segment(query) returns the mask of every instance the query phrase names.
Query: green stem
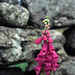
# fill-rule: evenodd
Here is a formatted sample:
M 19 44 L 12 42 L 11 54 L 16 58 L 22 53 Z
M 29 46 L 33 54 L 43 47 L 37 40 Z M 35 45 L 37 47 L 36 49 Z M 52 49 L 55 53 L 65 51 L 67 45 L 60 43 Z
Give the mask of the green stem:
M 46 31 L 47 29 L 45 26 L 44 30 Z

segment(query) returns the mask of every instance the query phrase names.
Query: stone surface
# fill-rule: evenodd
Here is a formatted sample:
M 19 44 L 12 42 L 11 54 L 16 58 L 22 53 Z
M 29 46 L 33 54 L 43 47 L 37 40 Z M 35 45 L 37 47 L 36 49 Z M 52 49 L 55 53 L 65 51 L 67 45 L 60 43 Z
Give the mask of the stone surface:
M 22 0 L 22 5 L 27 8 L 28 8 L 29 11 L 31 16 L 30 15 L 31 19 L 30 17 L 30 22 L 29 23 L 33 25 L 33 23 L 35 27 L 38 28 L 43 28 L 42 20 L 45 19 L 45 16 L 50 16 L 50 19 L 53 25 L 51 25 L 51 27 L 55 27 L 58 26 L 56 27 L 65 26 L 69 26 L 73 24 L 75 25 L 75 0 L 71 1 L 73 0 L 42 0 L 44 1 L 40 0 Z
M 51 74 L 52 75 L 75 75 L 75 61 L 65 61 L 67 62 L 63 62 L 55 73 Z
M 75 8 L 71 9 L 73 8 L 69 8 L 68 7 L 64 8 L 57 14 L 52 18 L 53 26 L 54 27 L 66 27 L 75 26 Z M 72 4 L 72 6 L 73 6 L 73 5 Z
M 0 68 L 0 75 L 24 75 L 24 74 L 20 68 Z
M 26 60 L 26 62 L 33 62 L 34 60 L 34 59 L 38 53 L 41 49 L 41 45 L 39 43 L 38 47 L 34 42 L 37 38 L 41 37 L 42 32 L 41 34 L 41 32 L 44 30 L 36 29 L 33 30 L 29 29 L 25 29 L 27 30 L 16 28 L 12 28 L 2 27 L 1 25 L 0 30 L 0 37 L 1 35 L 0 40 L 1 40 L 0 43 L 0 64 L 4 64 L 2 65 L 13 63 L 11 62 L 15 62 L 21 60 Z M 56 50 L 59 50 L 64 44 L 65 43 L 65 39 L 63 35 L 57 31 L 55 30 L 50 30 L 51 36 L 53 40 L 53 44 Z
M 58 63 L 60 63 L 60 64 L 65 61 L 69 59 L 68 56 L 63 47 L 61 47 L 57 52 L 57 53 L 59 56 Z
M 10 4 L 19 4 L 18 0 L 0 0 L 0 2 L 6 2 Z
M 29 18 L 29 14 L 28 10 L 22 7 L 23 6 L 15 5 L 11 5 L 5 2 L 1 2 L 3 3 L 0 3 L 0 25 L 9 26 L 11 27 L 16 26 L 21 27 L 25 26 L 23 27 L 27 26 L 27 23 Z
M 63 33 L 66 39 L 66 42 L 64 46 L 66 51 L 69 55 L 74 55 L 75 57 L 75 28 L 73 27 L 70 28 Z

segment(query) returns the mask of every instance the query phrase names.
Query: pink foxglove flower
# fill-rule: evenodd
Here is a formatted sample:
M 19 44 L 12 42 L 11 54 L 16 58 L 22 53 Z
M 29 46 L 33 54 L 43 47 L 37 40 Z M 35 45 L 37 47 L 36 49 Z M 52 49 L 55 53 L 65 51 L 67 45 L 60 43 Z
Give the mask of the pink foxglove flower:
M 53 41 L 50 36 L 49 38 L 48 36 L 48 42 L 52 43 Z
M 42 42 L 43 38 L 44 37 L 39 37 L 41 38 L 38 38 L 35 42 L 37 45 Z
M 45 35 L 45 31 L 43 29 L 42 35 Z
M 45 59 L 44 64 L 46 68 L 50 68 L 51 70 L 52 60 L 48 59 Z
M 46 55 L 48 46 L 47 43 L 48 42 L 44 42 L 42 49 L 43 50 L 41 50 L 43 55 Z
M 47 41 L 47 36 L 45 34 L 43 37 L 44 42 L 45 41 Z
M 56 52 L 53 52 L 53 58 L 59 58 L 59 57 Z
M 48 33 L 47 36 L 50 36 L 50 33 Z
M 47 24 L 44 26 L 47 27 Z
M 46 68 L 45 67 L 44 72 L 46 75 L 50 75 L 51 71 L 52 71 L 51 68 Z
M 47 29 L 46 31 L 47 35 L 49 32 Z
M 57 64 L 53 64 L 52 67 L 53 71 L 56 71 L 59 67 L 59 65 Z
M 49 53 L 46 55 L 46 59 L 49 59 L 51 62 L 52 58 L 52 54 L 50 53 Z
M 47 29 L 51 28 L 49 27 L 48 25 Z
M 33 69 L 36 71 L 36 75 L 40 75 L 39 74 L 43 66 L 43 64 L 41 65 L 39 65 L 35 68 Z
M 49 48 L 51 51 L 50 50 L 51 54 L 54 50 L 55 51 L 53 46 L 52 43 L 49 43 Z
M 36 56 L 38 57 L 34 60 L 36 60 L 38 64 L 40 64 L 44 62 L 45 56 L 43 56 L 41 52 Z
M 48 26 L 45 25 L 44 31 L 42 33 L 43 36 L 41 37 L 36 40 L 35 41 L 35 42 L 37 45 L 41 43 L 43 40 L 44 42 L 44 43 L 41 50 L 37 56 L 38 57 L 34 60 L 38 63 L 38 66 L 33 69 L 36 71 L 36 75 L 40 75 L 39 74 L 43 67 L 44 67 L 44 73 L 47 75 L 51 75 L 49 74 L 53 71 L 56 71 L 59 67 L 58 63 L 57 65 L 58 59 L 59 57 L 55 51 L 55 50 L 52 44 L 53 41 L 51 37 L 50 38 L 50 34 L 48 30 L 46 29 L 49 29 L 48 23 L 49 23 L 49 20 L 46 19 L 42 22 L 45 22 L 47 25 Z M 47 20 L 48 22 L 46 23 L 46 22 Z M 45 20 L 46 20 L 46 21 L 45 21 Z

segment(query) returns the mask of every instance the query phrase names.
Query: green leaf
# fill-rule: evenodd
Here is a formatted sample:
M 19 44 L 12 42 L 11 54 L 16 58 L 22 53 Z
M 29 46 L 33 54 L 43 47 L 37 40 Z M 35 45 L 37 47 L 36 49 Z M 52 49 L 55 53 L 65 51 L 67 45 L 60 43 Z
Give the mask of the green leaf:
M 19 64 L 7 66 L 10 67 L 17 67 L 21 68 L 22 71 L 25 72 L 26 68 L 28 65 L 27 63 L 19 63 Z

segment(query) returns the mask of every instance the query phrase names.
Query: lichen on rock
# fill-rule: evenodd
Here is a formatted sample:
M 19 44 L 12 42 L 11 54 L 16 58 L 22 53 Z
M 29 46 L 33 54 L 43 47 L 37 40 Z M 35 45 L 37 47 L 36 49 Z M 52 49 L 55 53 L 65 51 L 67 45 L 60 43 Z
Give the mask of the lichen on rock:
M 27 9 L 22 7 L 23 6 L 17 5 L 15 5 L 9 4 L 5 2 L 1 2 L 0 5 L 0 16 L 1 14 L 0 19 L 0 25 L 8 26 L 12 27 L 16 27 L 14 26 L 19 27 L 23 27 L 27 26 L 27 23 L 29 19 L 29 13 Z

